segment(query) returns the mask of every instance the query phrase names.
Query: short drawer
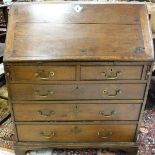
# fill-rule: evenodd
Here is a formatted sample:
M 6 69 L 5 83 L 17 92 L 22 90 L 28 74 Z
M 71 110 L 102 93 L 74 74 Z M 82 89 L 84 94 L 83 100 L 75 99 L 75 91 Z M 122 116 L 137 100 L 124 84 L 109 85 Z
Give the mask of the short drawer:
M 10 84 L 11 99 L 16 100 L 79 100 L 84 99 L 82 100 L 89 99 L 139 99 L 143 99 L 144 95 L 145 89 L 146 84 L 109 84 L 105 83 L 107 84 L 76 84 L 56 85 L 43 84 L 45 85 L 29 84 Z
M 45 81 L 64 80 L 75 80 L 76 76 L 76 67 L 74 66 L 38 66 L 40 67 L 34 66 L 13 66 L 12 69 L 12 81 L 28 82 L 32 81 L 33 82 L 37 81 L 37 82 L 41 81 Z
M 22 104 L 18 103 L 13 105 L 15 121 L 60 121 L 81 120 L 138 120 L 141 106 L 141 104 L 64 104 L 36 103 L 24 103 Z
M 143 67 L 141 66 L 81 66 L 81 80 L 137 80 L 141 79 L 142 71 Z
M 42 142 L 46 141 L 57 142 L 102 142 L 130 142 L 134 140 L 136 125 L 131 124 L 129 125 L 95 125 L 89 124 L 85 125 L 77 124 L 68 124 L 70 125 L 62 124 L 56 124 L 50 125 L 40 124 L 37 124 L 33 125 L 17 125 L 17 130 L 19 141 L 38 141 Z

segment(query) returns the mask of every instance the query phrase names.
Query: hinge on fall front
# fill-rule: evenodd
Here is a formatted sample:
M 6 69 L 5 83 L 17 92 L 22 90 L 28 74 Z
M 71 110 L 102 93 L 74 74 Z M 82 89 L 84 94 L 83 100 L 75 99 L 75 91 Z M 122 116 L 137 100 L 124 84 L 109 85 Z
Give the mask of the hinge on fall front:
M 145 51 L 145 47 L 136 47 L 134 50 L 135 53 L 144 53 Z

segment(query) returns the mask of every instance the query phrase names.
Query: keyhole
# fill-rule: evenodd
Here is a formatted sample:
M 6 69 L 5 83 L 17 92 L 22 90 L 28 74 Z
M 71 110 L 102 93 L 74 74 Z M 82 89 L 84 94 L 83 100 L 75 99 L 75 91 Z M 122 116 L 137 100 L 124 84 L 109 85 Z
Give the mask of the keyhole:
M 79 89 L 79 86 L 77 84 L 76 89 Z
M 74 8 L 74 9 L 76 12 L 80 12 L 82 9 L 83 8 L 79 5 L 76 5 Z
M 76 111 L 78 108 L 78 106 L 76 104 L 75 107 Z

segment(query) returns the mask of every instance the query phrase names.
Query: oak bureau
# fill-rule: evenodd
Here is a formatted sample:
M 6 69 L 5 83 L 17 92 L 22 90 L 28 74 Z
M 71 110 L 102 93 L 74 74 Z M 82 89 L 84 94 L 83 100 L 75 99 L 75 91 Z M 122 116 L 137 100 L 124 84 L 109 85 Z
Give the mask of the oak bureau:
M 9 14 L 9 21 L 4 59 L 6 77 L 9 94 L 9 102 L 15 127 L 16 139 L 15 150 L 17 155 L 23 155 L 29 150 L 33 150 L 52 147 L 55 148 L 99 148 L 124 149 L 131 155 L 136 154 L 136 139 L 147 97 L 154 57 L 152 41 L 149 25 L 146 5 L 142 3 L 133 4 L 123 3 L 106 3 L 84 2 L 45 2 L 43 3 L 16 3 L 12 5 Z

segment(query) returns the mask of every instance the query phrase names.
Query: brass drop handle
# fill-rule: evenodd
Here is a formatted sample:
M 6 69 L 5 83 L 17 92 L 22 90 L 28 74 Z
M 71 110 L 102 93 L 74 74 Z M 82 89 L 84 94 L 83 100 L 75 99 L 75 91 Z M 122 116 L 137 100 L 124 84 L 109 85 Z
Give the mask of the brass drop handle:
M 46 133 L 43 131 L 40 132 L 41 136 L 42 136 L 46 139 L 51 139 L 55 137 L 56 133 L 54 131 L 48 132 L 50 133 Z
M 115 90 L 114 94 L 110 94 L 108 90 L 104 90 L 102 91 L 103 95 L 105 95 L 109 97 L 114 97 L 119 96 L 117 95 L 121 93 L 121 90 L 117 89 L 118 90 Z
M 55 114 L 56 113 L 52 110 L 44 109 L 36 111 L 42 116 L 50 117 L 50 116 Z
M 49 91 L 49 90 L 44 94 L 43 94 L 38 90 L 37 89 L 34 93 L 35 95 L 39 97 L 46 98 L 50 95 L 53 95 L 55 93 L 53 91 Z
M 116 113 L 113 109 L 110 113 L 111 114 L 105 114 L 105 112 L 104 111 L 100 111 L 99 114 L 107 118 L 111 117 Z
M 55 73 L 51 71 L 52 72 L 45 73 L 45 71 L 43 70 L 41 71 L 39 71 L 35 73 L 35 77 L 39 78 L 41 80 L 51 80 L 49 79 L 55 75 Z
M 98 131 L 97 133 L 98 137 L 103 139 L 110 138 L 112 135 L 113 134 L 112 131 Z
M 110 80 L 114 79 L 117 79 L 121 73 L 120 71 L 114 72 L 111 70 L 110 73 L 102 72 L 101 75 L 105 77 L 107 79 L 112 79 Z

